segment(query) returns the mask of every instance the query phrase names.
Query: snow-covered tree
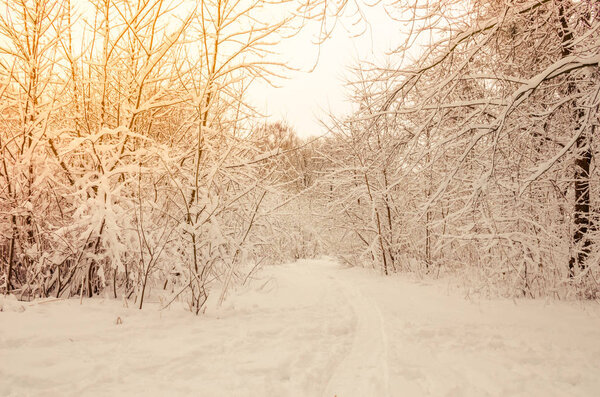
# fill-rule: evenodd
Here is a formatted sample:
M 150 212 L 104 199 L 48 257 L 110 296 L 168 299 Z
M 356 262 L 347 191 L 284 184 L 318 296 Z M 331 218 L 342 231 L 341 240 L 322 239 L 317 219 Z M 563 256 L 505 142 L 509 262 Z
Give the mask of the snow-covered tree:
M 399 45 L 387 64 L 376 68 L 364 62 L 354 83 L 358 112 L 338 125 L 339 143 L 347 145 L 332 175 L 345 173 L 343 191 L 365 192 L 366 197 L 339 198 L 339 210 L 362 209 L 354 225 L 341 224 L 355 234 L 362 230 L 371 232 L 364 243 L 386 268 L 385 226 L 386 202 L 393 202 L 390 213 L 402 214 L 386 229 L 409 232 L 389 237 L 390 247 L 399 247 L 407 265 L 415 258 L 429 268 L 434 263 L 449 268 L 460 268 L 525 295 L 556 293 L 570 278 L 582 293 L 593 296 L 598 288 L 593 276 L 598 270 L 592 247 L 597 239 L 597 194 L 594 136 L 598 123 L 600 44 L 598 10 L 594 3 L 565 0 L 531 1 L 422 1 L 387 3 L 389 14 L 398 18 Z

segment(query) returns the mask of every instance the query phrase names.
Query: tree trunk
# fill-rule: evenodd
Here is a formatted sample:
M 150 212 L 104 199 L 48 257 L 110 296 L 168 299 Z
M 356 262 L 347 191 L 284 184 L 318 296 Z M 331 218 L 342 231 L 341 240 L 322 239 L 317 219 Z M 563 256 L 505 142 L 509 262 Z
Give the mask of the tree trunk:
M 592 152 L 590 142 L 590 137 L 586 134 L 582 134 L 576 142 L 577 157 L 575 161 L 575 203 L 574 218 L 575 230 L 572 237 L 573 251 L 569 263 L 569 277 L 574 277 L 576 266 L 581 270 L 585 269 L 585 262 L 591 251 L 591 242 L 587 234 L 591 227 L 590 206 L 590 167 L 592 160 Z
M 591 135 L 580 129 L 584 128 L 584 110 L 575 108 L 574 114 L 575 124 L 575 131 L 580 134 L 576 142 L 576 153 L 574 177 L 575 200 L 574 213 L 574 231 L 572 239 L 572 245 L 573 249 L 568 266 L 570 278 L 574 277 L 576 266 L 582 271 L 585 267 L 585 262 L 591 251 L 591 242 L 587 235 L 591 227 L 590 204 L 590 167 L 592 160 Z M 572 54 L 574 38 L 573 31 L 569 26 L 562 2 L 558 8 L 561 27 L 559 31 L 562 47 L 562 56 L 566 57 Z M 573 94 L 577 89 L 574 81 L 569 81 L 567 88 L 567 94 Z
M 16 233 L 16 216 L 12 214 L 11 219 L 13 229 L 10 244 L 9 250 L 8 265 L 7 273 L 6 288 L 6 293 L 9 294 L 12 286 L 11 282 L 13 266 L 15 247 L 15 239 L 17 238 Z

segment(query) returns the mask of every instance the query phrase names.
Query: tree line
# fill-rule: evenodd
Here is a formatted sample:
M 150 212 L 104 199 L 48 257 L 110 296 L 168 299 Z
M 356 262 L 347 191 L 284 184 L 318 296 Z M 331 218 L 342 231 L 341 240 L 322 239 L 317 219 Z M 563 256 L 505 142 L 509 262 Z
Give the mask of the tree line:
M 600 258 L 597 248 L 600 211 L 596 142 L 600 99 L 600 10 L 594 0 L 392 1 L 369 5 L 358 2 L 213 0 L 196 3 L 159 0 L 92 0 L 84 2 L 31 0 L 3 1 L 0 25 L 0 291 L 23 298 L 89 296 L 100 293 L 134 299 L 141 309 L 149 291 L 156 291 L 164 307 L 179 300 L 199 314 L 217 284 L 221 302 L 230 286 L 245 282 L 260 265 L 330 253 L 351 266 L 371 266 L 386 274 L 403 271 L 434 275 L 449 273 L 464 275 L 479 291 L 505 295 L 597 298 Z M 383 7 L 398 26 L 397 46 L 384 63 L 358 62 L 349 83 L 355 113 L 330 118 L 326 137 L 301 140 L 286 123 L 266 123 L 246 97 L 254 80 L 274 81 L 290 68 L 273 53 L 273 44 L 297 33 L 307 19 L 320 22 L 320 38 L 326 40 L 336 19 L 348 14 L 362 19 L 361 7 Z

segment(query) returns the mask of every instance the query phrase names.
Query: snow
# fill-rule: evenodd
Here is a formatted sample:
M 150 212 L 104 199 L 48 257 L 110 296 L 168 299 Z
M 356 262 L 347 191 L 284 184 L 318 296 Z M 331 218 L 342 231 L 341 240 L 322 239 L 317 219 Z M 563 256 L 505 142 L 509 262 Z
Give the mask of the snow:
M 232 292 L 221 308 L 212 304 L 205 315 L 197 317 L 178 307 L 160 311 L 158 302 L 150 303 L 142 312 L 121 302 L 107 299 L 77 300 L 44 300 L 31 303 L 16 302 L 9 297 L 0 297 L 0 396 L 76 395 L 103 396 L 122 395 L 295 396 L 596 396 L 600 386 L 600 309 L 596 303 L 493 300 L 470 300 L 445 281 L 416 281 L 404 276 L 383 277 L 366 269 L 348 269 L 326 259 L 265 268 L 244 286 Z

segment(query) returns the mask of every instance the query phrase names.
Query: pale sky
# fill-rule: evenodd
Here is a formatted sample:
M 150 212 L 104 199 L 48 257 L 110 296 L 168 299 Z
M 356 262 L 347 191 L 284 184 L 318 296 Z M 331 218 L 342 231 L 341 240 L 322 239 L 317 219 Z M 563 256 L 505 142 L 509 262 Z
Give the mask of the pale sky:
M 324 134 L 325 130 L 319 122 L 319 118 L 326 120 L 330 110 L 337 115 L 349 113 L 353 106 L 347 101 L 344 76 L 348 75 L 348 68 L 356 63 L 356 59 L 384 59 L 385 55 L 397 42 L 394 38 L 399 36 L 400 24 L 391 20 L 380 6 L 367 9 L 370 29 L 360 36 L 355 36 L 359 28 L 354 28 L 354 34 L 341 25 L 337 26 L 330 38 L 321 45 L 321 50 L 316 68 L 311 73 L 307 72 L 316 64 L 319 48 L 313 42 L 319 27 L 316 23 L 308 26 L 298 35 L 280 44 L 279 50 L 285 59 L 289 59 L 289 64 L 303 71 L 290 73 L 290 79 L 276 81 L 281 88 L 271 87 L 264 83 L 256 83 L 250 90 L 251 100 L 260 111 L 270 115 L 270 121 L 286 120 L 301 137 Z

